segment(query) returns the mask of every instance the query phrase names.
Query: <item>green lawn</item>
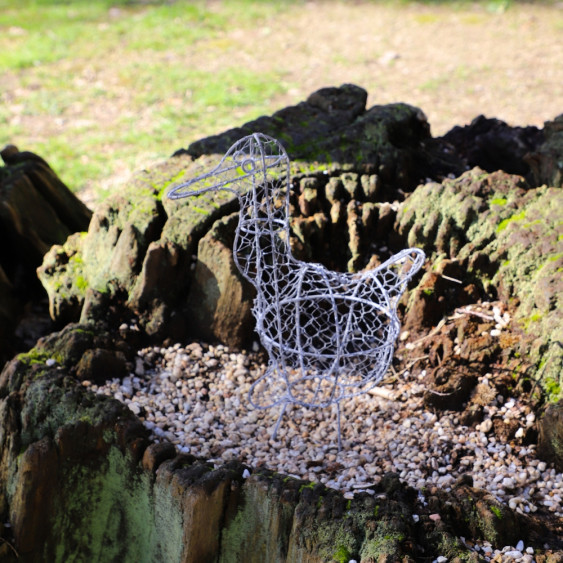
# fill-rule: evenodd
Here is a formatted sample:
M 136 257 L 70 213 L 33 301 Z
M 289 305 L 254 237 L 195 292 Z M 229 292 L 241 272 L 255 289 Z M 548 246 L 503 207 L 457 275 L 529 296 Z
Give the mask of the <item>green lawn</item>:
M 561 62 L 555 46 L 563 25 L 556 8 L 537 11 L 551 2 L 536 3 L 532 9 L 508 0 L 458 1 L 429 0 L 425 2 L 352 0 L 179 0 L 158 1 L 136 0 L 0 0 L 0 146 L 11 143 L 44 156 L 70 188 L 95 201 L 127 179 L 131 172 L 163 159 L 195 140 L 303 100 L 315 88 L 351 81 L 367 88 L 378 104 L 404 100 L 428 111 L 431 122 L 464 123 L 483 110 L 498 114 L 516 107 L 517 119 L 527 110 L 543 111 L 561 89 L 557 70 L 544 53 Z M 497 56 L 488 48 L 489 60 L 481 60 L 480 37 L 495 36 L 502 45 L 512 40 L 516 49 L 523 49 L 522 32 L 528 33 L 528 42 L 538 41 L 538 48 L 528 47 L 521 53 L 534 52 L 534 79 L 525 60 L 516 78 L 511 70 L 524 56 Z M 468 52 L 462 62 L 457 51 L 445 57 L 448 48 L 434 45 L 433 40 L 451 42 L 465 33 L 475 38 L 454 47 Z M 314 24 L 317 35 L 310 41 L 308 36 Z M 554 117 L 553 110 L 546 110 L 540 116 Z M 548 64 L 549 73 L 535 67 Z M 377 62 L 390 54 L 390 63 Z M 448 34 L 449 24 L 460 30 Z
M 62 2 L 50 1 L 0 0 L 0 81 L 8 86 L 8 93 L 0 91 L 0 144 L 15 143 L 22 150 L 32 150 L 45 157 L 73 190 L 79 191 L 91 185 L 99 192 L 104 180 L 142 166 L 144 162 L 161 159 L 204 134 L 209 134 L 272 110 L 271 98 L 288 88 L 279 74 L 244 68 L 232 53 L 228 39 L 223 38 L 225 31 L 233 28 L 250 32 L 264 20 L 285 11 L 292 3 L 285 0 L 269 2 L 232 1 L 219 4 L 200 1 L 136 4 L 103 0 Z M 224 58 L 218 68 L 210 68 L 206 53 L 211 49 Z

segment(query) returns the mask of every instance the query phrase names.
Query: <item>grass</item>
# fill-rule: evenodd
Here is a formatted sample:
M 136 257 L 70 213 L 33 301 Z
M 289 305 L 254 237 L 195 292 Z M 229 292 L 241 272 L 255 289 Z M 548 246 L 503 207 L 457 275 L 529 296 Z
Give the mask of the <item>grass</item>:
M 226 29 L 236 28 L 250 33 L 262 20 L 286 10 L 291 2 L 253 2 L 241 0 L 216 4 L 200 1 L 155 2 L 139 4 L 101 0 L 64 2 L 20 0 L 17 5 L 11 0 L 0 0 L 0 77 L 9 84 L 16 84 L 21 93 L 15 108 L 10 99 L 3 99 L 0 105 L 0 144 L 26 142 L 20 148 L 44 155 L 73 190 L 79 191 L 95 184 L 100 192 L 100 181 L 120 175 L 120 169 L 139 169 L 144 163 L 165 158 L 200 135 L 209 134 L 235 124 L 233 116 L 240 122 L 270 111 L 271 96 L 284 92 L 283 75 L 241 68 L 229 42 L 222 37 Z M 211 46 L 224 60 L 218 69 L 206 69 L 204 51 Z
M 124 182 L 132 171 L 139 170 L 206 135 L 214 134 L 300 101 L 317 87 L 355 82 L 381 97 L 373 102 L 407 101 L 426 110 L 437 106 L 442 115 L 457 111 L 461 100 L 470 99 L 476 87 L 505 75 L 483 61 L 459 61 L 454 67 L 437 61 L 434 55 L 430 69 L 418 57 L 418 52 L 405 52 L 395 45 L 396 32 L 381 40 L 382 32 L 369 29 L 370 42 L 346 49 L 355 37 L 338 35 L 339 29 L 332 29 L 320 43 L 308 44 L 303 27 L 290 28 L 296 18 L 313 21 L 312 3 L 301 0 L 0 0 L 0 148 L 9 143 L 44 156 L 72 190 L 90 194 L 93 202 Z M 451 14 L 462 21 L 469 20 L 489 25 L 492 11 L 510 8 L 518 2 L 482 0 L 477 10 L 471 0 L 413 2 L 388 0 L 378 3 L 424 34 L 445 28 Z M 397 50 L 400 56 L 387 67 L 377 63 L 380 56 Z M 350 14 L 361 9 L 378 4 L 377 0 L 350 3 Z M 318 0 L 313 9 L 345 2 Z M 552 83 L 540 89 L 556 99 Z M 270 38 L 277 40 L 277 51 L 269 55 Z M 345 33 L 354 33 L 362 21 L 356 20 Z M 295 40 L 297 47 L 279 41 L 280 36 Z M 285 60 L 287 47 L 296 59 Z M 524 107 L 543 107 L 541 100 Z M 448 109 L 444 100 L 450 99 L 455 109 Z M 325 18 L 320 25 L 331 26 L 331 21 Z M 476 114 L 468 104 L 469 119 Z M 495 90 L 494 101 L 504 97 Z

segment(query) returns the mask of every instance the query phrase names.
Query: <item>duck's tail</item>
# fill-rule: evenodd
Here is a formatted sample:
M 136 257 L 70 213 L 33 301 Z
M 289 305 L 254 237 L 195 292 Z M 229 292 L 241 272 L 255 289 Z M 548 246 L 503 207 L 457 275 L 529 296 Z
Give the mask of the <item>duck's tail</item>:
M 375 269 L 374 272 L 387 292 L 390 300 L 397 301 L 405 290 L 408 282 L 420 269 L 424 263 L 426 256 L 422 250 L 415 248 L 410 248 L 397 253 Z

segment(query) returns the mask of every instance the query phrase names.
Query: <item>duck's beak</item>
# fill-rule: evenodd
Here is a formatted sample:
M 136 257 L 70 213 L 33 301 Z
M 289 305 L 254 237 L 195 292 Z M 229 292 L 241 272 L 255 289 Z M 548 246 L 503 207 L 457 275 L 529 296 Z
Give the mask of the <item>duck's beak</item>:
M 249 176 L 253 171 L 245 171 L 238 165 L 231 160 L 230 162 L 224 158 L 219 165 L 211 171 L 191 179 L 170 189 L 167 195 L 169 199 L 178 199 L 186 197 L 198 195 L 212 191 L 226 190 L 239 194 L 234 183 Z
M 173 187 L 167 194 L 170 199 L 178 199 L 190 196 L 199 195 L 211 191 L 225 190 L 230 191 L 240 196 L 249 188 L 250 178 L 253 184 L 266 183 L 268 173 L 279 175 L 278 169 L 282 169 L 287 174 L 288 161 L 287 154 L 275 140 L 261 134 L 254 134 L 242 139 L 230 148 L 219 164 L 211 171 L 194 178 L 186 182 Z M 269 146 L 276 142 L 274 155 L 269 151 L 265 150 L 265 146 Z

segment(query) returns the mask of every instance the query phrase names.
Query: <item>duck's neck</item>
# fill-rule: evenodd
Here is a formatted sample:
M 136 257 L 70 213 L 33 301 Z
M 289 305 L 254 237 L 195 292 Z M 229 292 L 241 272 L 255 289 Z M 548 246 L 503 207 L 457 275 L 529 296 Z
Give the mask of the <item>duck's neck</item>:
M 268 183 L 265 188 L 263 186 L 255 187 L 240 198 L 241 204 L 238 228 L 234 243 L 234 255 L 238 268 L 244 276 L 256 286 L 272 276 L 264 275 L 275 272 L 290 262 L 291 256 L 289 244 L 288 201 L 288 193 L 273 189 Z

